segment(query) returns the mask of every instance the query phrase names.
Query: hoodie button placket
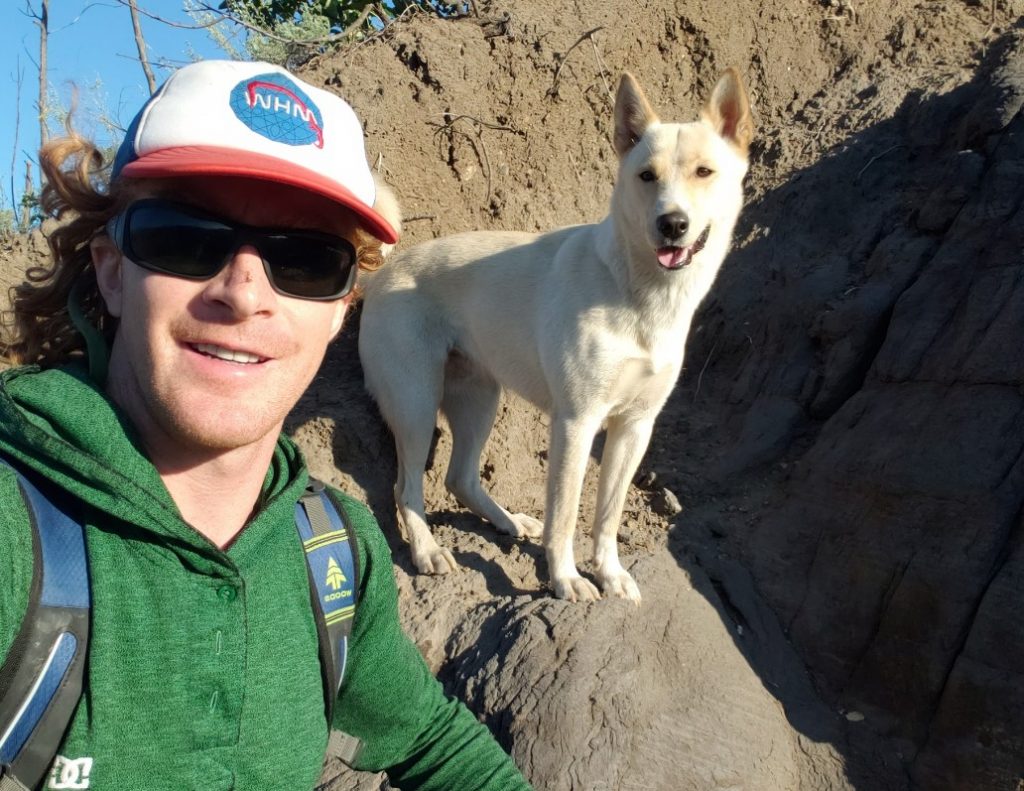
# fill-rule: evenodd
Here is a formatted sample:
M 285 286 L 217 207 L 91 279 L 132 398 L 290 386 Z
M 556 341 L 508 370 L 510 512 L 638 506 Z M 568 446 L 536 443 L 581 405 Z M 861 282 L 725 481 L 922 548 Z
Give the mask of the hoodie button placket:
M 210 615 L 201 642 L 202 650 L 197 653 L 195 700 L 198 708 L 192 725 L 198 758 L 206 762 L 207 768 L 218 764 L 223 771 L 209 788 L 226 789 L 231 767 L 225 763 L 231 752 L 225 750 L 237 744 L 245 679 L 245 658 L 247 653 L 245 588 L 239 575 L 230 574 L 211 579 L 205 596 L 214 599 L 216 606 L 205 605 Z

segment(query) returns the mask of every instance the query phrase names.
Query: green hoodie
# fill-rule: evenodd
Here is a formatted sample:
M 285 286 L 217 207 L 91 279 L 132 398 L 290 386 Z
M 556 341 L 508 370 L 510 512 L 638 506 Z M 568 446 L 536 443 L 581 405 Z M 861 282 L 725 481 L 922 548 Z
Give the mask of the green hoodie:
M 124 417 L 80 368 L 14 369 L 0 374 L 0 454 L 72 493 L 83 503 L 93 600 L 92 627 L 83 696 L 59 754 L 67 760 L 92 759 L 87 789 L 243 789 L 256 791 L 312 789 L 318 779 L 327 742 L 316 629 L 310 602 L 306 565 L 294 521 L 294 505 L 306 486 L 307 473 L 299 450 L 283 435 L 277 445 L 256 514 L 228 550 L 220 550 L 185 522 Z M 398 624 L 396 587 L 387 544 L 366 507 L 345 498 L 359 551 L 360 591 L 345 676 L 332 726 L 362 739 L 365 746 L 355 768 L 388 772 L 391 782 L 402 789 L 490 790 L 529 789 L 503 750 L 463 705 L 448 698 Z M 0 469 L 0 656 L 6 656 L 25 613 L 33 566 L 29 520 L 12 472 Z

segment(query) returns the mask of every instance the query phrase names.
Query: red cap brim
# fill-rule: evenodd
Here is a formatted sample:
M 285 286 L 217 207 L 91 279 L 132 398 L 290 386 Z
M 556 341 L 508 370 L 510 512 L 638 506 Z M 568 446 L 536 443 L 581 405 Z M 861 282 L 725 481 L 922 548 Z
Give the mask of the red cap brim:
M 159 178 L 194 175 L 218 175 L 244 177 L 281 183 L 320 194 L 353 212 L 357 217 L 361 227 L 384 243 L 393 244 L 398 241 L 398 235 L 389 223 L 379 214 L 340 184 L 316 172 L 275 157 L 232 149 L 206 146 L 189 146 L 164 149 L 147 154 L 125 165 L 119 175 L 131 178 Z

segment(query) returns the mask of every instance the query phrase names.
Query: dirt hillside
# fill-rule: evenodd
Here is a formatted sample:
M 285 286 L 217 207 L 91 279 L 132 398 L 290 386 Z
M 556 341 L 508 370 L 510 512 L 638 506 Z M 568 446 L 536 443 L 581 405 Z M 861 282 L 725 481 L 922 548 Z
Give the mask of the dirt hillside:
M 1024 99 L 1022 0 L 849 2 L 845 0 L 573 2 L 562 7 L 512 0 L 476 3 L 479 16 L 456 20 L 409 17 L 375 39 L 307 63 L 302 76 L 346 96 L 364 121 L 371 158 L 404 204 L 406 245 L 456 231 L 491 228 L 541 230 L 603 218 L 617 171 L 611 136 L 612 93 L 621 71 L 632 71 L 666 120 L 691 120 L 725 66 L 738 66 L 751 95 L 757 128 L 747 192 L 734 250 L 693 326 L 682 378 L 665 409 L 628 501 L 619 546 L 646 597 L 639 611 L 620 601 L 573 606 L 549 599 L 541 547 L 501 537 L 460 508 L 442 487 L 450 436 L 442 425 L 427 482 L 427 505 L 438 541 L 452 550 L 461 569 L 444 577 L 416 576 L 396 524 L 391 492 L 396 466 L 390 437 L 363 388 L 356 347 L 358 311 L 288 424 L 318 474 L 369 502 L 393 546 L 406 626 L 441 679 L 491 726 L 538 788 L 1018 790 L 1024 786 L 1024 630 L 1021 510 L 1024 506 L 1024 362 L 1016 339 L 1022 322 Z M 497 501 L 542 518 L 548 420 L 515 399 L 506 399 L 485 452 L 482 471 Z M 577 557 L 587 558 L 598 466 L 592 461 L 581 508 Z M 385 788 L 380 778 L 354 775 L 332 760 L 323 781 L 330 789 Z M 17 280 L 38 241 L 14 239 L 1 252 L 4 277 Z

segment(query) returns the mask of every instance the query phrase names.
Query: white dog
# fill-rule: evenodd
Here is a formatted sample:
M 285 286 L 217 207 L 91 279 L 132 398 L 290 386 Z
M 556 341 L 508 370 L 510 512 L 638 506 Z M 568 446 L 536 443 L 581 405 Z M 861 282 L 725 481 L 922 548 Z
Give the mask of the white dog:
M 596 577 L 605 593 L 640 602 L 639 588 L 619 561 L 616 538 L 627 489 L 648 444 L 655 420 L 679 376 L 692 316 L 713 283 L 728 248 L 741 205 L 752 125 L 748 99 L 735 69 L 722 75 L 698 121 L 684 124 L 659 122 L 632 76 L 623 75 L 616 97 L 614 143 L 620 163 L 609 216 L 598 224 L 569 227 L 541 235 L 509 232 L 468 233 L 428 242 L 397 255 L 367 282 L 359 345 L 367 385 L 395 437 L 398 458 L 397 505 L 418 571 L 437 574 L 457 568 L 451 553 L 437 544 L 425 520 L 422 480 L 439 407 L 451 427 L 453 448 L 445 484 L 460 502 L 505 534 L 543 538 L 555 595 L 575 601 L 601 598 L 596 587 L 578 573 L 574 558 L 573 537 L 587 458 L 596 434 L 606 425 L 593 536 Z M 503 509 L 481 488 L 479 459 L 494 420 L 502 386 L 515 392 L 552 415 L 545 522 Z

